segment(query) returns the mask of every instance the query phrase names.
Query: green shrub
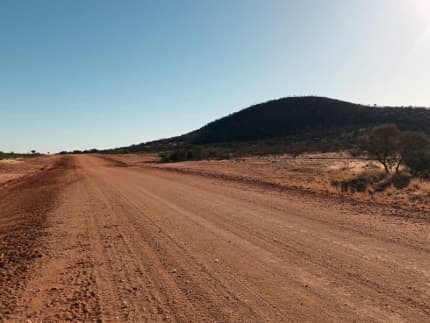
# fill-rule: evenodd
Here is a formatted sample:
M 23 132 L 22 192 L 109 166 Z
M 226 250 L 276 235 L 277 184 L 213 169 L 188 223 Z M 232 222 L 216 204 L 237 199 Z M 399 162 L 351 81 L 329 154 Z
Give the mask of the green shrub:
M 405 155 L 404 162 L 409 169 L 413 175 L 417 176 L 426 177 L 430 176 L 430 149 L 422 149 L 413 151 L 406 156 Z
M 160 162 L 164 163 L 173 162 L 179 162 L 193 160 L 199 160 L 222 159 L 230 159 L 231 156 L 228 150 L 219 148 L 203 147 L 198 146 L 196 147 L 184 148 L 169 152 L 165 152 L 159 153 Z

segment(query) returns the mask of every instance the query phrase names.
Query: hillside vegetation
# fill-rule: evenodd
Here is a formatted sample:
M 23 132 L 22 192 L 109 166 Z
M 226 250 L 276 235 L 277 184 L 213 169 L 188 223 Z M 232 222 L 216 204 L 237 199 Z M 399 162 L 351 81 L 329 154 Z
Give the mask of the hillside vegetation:
M 356 104 L 333 99 L 318 97 L 288 97 L 255 105 L 210 123 L 198 130 L 178 138 L 190 143 L 201 144 L 238 141 L 249 141 L 294 135 L 313 134 L 317 135 L 338 133 L 365 128 L 369 128 L 382 123 L 393 123 L 403 130 L 430 131 L 430 110 L 422 108 L 388 107 L 373 107 Z
M 145 150 L 158 147 L 186 144 L 200 144 L 198 145 L 234 142 L 246 142 L 289 137 L 293 136 L 322 137 L 371 128 L 379 124 L 388 123 L 396 124 L 402 130 L 412 130 L 426 132 L 430 132 L 430 110 L 426 108 L 408 107 L 386 107 L 366 106 L 329 98 L 309 96 L 310 97 L 291 97 L 274 100 L 252 106 L 210 123 L 197 130 L 181 136 L 146 143 L 123 148 L 128 148 L 133 151 Z
M 357 104 L 329 98 L 310 96 L 306 97 L 291 97 L 274 100 L 252 106 L 210 123 L 197 130 L 181 136 L 102 151 L 106 153 L 124 153 L 172 151 L 182 150 L 175 154 L 179 159 L 220 158 L 248 155 L 261 155 L 275 153 L 325 152 L 343 150 L 353 150 L 357 147 L 358 141 L 365 137 L 371 128 L 384 123 L 395 124 L 401 131 L 412 130 L 426 133 L 430 133 L 430 109 L 414 107 L 380 107 Z M 94 150 L 84 152 L 100 152 Z

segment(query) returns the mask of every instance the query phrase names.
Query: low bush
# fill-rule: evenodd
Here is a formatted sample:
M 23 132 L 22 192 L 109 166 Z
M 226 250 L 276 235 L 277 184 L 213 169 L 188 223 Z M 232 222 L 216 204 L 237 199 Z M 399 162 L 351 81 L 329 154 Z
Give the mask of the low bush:
M 209 160 L 218 159 L 216 160 L 225 159 L 230 159 L 231 155 L 225 150 L 221 149 L 210 148 L 200 147 L 192 147 L 188 148 L 184 148 L 169 152 L 165 152 L 159 153 L 160 162 L 165 163 L 174 162 L 178 162 L 194 160 Z
M 430 149 L 421 149 L 412 152 L 404 158 L 404 163 L 409 169 L 413 175 L 421 177 L 430 177 Z
M 361 193 L 365 192 L 370 188 L 372 188 L 375 183 L 379 183 L 384 180 L 388 176 L 384 173 L 380 172 L 365 172 L 356 177 L 347 179 L 339 180 L 332 180 L 331 185 L 335 187 L 342 192 L 349 192 L 353 193 L 357 192 Z
M 397 189 L 402 189 L 408 186 L 411 181 L 412 176 L 406 173 L 398 173 L 391 175 L 379 171 L 377 172 L 365 172 L 353 178 L 346 179 L 342 180 L 332 180 L 331 185 L 335 187 L 339 190 L 343 192 L 348 192 L 353 193 L 357 192 L 361 193 L 366 192 L 383 192 L 389 188 L 393 187 Z

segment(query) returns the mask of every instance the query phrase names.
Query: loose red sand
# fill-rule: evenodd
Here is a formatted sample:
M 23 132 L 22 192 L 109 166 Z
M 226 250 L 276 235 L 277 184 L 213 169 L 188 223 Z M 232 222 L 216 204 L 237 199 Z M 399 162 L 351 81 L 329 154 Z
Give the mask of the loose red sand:
M 0 236 L 2 242 L 0 256 L 0 320 L 22 322 L 56 321 L 151 322 L 375 322 L 427 322 L 430 314 L 430 220 L 421 216 L 393 216 L 390 209 L 370 204 L 364 208 L 326 197 L 317 197 L 300 189 L 280 190 L 248 180 L 188 174 L 155 168 L 130 155 L 130 160 L 81 155 L 75 156 L 52 157 L 43 161 L 42 170 L 28 174 L 0 188 Z

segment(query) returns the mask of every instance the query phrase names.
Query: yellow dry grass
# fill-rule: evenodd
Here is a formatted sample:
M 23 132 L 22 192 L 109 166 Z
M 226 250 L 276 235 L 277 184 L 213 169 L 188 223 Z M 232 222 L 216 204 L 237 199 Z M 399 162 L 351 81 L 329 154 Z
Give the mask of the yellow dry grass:
M 412 179 L 406 187 L 399 189 L 389 185 L 380 192 L 370 186 L 363 192 L 342 191 L 339 187 L 333 185 L 333 181 L 350 181 L 357 178 L 369 176 L 383 176 L 384 172 L 382 166 L 375 161 L 354 158 L 345 153 L 331 153 L 329 154 L 312 154 L 302 155 L 295 158 L 287 155 L 242 158 L 233 160 L 213 161 L 192 161 L 179 163 L 158 165 L 164 168 L 173 168 L 209 174 L 232 176 L 236 178 L 244 178 L 271 183 L 288 187 L 295 187 L 315 192 L 321 192 L 343 196 L 348 196 L 360 201 L 373 201 L 385 204 L 409 207 L 425 210 L 430 210 L 430 182 L 417 179 Z

